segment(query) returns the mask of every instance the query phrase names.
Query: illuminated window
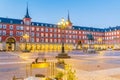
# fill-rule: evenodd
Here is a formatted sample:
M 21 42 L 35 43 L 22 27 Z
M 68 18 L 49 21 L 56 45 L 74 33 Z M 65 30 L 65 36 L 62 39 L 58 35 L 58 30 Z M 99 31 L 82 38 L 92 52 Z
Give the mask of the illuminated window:
M 26 27 L 26 30 L 29 30 L 29 27 Z
M 45 37 L 48 37 L 48 33 L 47 34 L 46 32 Z
M 39 31 L 39 28 L 36 28 L 36 31 Z
M 51 44 L 53 40 L 51 38 L 50 40 Z
M 52 34 L 50 34 L 50 37 L 52 37 Z
M 45 42 L 48 42 L 48 39 L 45 39 Z
M 41 37 L 44 37 L 44 33 L 41 33 Z
M 34 29 L 36 28 L 32 27 L 32 31 L 36 30 Z
M 58 33 L 60 33 L 60 29 L 58 29 Z
M 36 38 L 36 42 L 39 42 L 39 38 Z
M 58 34 L 58 38 L 62 37 L 60 36 L 62 35 Z
M 41 28 L 41 32 L 45 31 L 44 30 L 44 28 Z

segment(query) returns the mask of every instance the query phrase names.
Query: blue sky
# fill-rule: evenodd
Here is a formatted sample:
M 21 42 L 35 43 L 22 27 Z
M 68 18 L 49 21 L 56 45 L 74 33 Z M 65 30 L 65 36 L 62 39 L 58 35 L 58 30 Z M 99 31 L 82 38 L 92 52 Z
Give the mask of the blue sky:
M 68 12 L 67 14 L 67 12 L 69 9 L 70 15 L 71 20 L 74 25 L 84 26 L 95 27 L 104 27 L 115 26 L 120 25 L 120 0 L 0 0 L 0 17 L 7 17 L 21 19 L 23 18 L 26 12 L 26 4 L 28 1 L 29 7 L 29 12 L 32 19 L 32 21 L 43 22 L 48 23 L 52 23 L 57 24 L 63 16 L 66 20 Z

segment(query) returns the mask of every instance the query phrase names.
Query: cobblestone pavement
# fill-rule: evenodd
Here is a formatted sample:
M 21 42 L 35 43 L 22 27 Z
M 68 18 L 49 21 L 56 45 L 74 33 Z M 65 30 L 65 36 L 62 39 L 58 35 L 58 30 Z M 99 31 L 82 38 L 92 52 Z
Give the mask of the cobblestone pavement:
M 76 75 L 78 79 L 79 80 L 120 80 L 120 51 L 105 51 L 99 52 L 96 54 L 92 54 L 84 53 L 81 51 L 71 51 L 73 52 L 69 52 L 69 56 L 70 54 L 72 58 L 68 59 L 65 59 L 65 62 L 70 64 L 71 66 L 72 64 L 73 69 L 76 70 Z M 24 78 L 28 76 L 26 75 L 30 75 L 30 73 L 28 74 L 25 73 L 30 71 L 28 70 L 26 70 L 26 65 L 29 65 L 29 63 L 33 62 L 35 58 L 39 57 L 38 56 L 41 58 L 46 57 L 48 61 L 54 61 L 56 60 L 55 57 L 56 56 L 58 52 L 52 52 L 41 54 L 43 53 L 30 53 L 12 52 L 0 52 L 0 80 L 12 80 L 12 79 L 14 75 L 19 78 Z M 35 70 L 34 73 L 46 73 L 46 70 L 42 69 L 40 70 Z

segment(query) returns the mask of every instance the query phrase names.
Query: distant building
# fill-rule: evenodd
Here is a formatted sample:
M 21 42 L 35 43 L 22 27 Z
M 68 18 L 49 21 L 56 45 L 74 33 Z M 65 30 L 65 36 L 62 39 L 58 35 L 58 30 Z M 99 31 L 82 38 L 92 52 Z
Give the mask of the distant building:
M 88 41 L 87 34 L 92 34 L 94 38 L 94 45 L 95 49 L 102 48 L 102 49 L 111 48 L 120 48 L 120 44 L 119 46 L 120 40 L 120 26 L 106 28 L 104 29 L 89 27 L 80 26 L 76 26 L 72 25 L 72 23 L 69 16 L 69 12 L 68 14 L 68 18 L 66 22 L 67 24 L 67 29 L 63 30 L 59 28 L 58 28 L 56 24 L 43 23 L 37 22 L 33 22 L 31 17 L 29 15 L 28 8 L 27 6 L 26 13 L 26 14 L 23 19 L 18 19 L 6 18 L 0 17 L 0 49 L 3 50 L 24 50 L 26 45 L 26 47 L 27 49 L 33 51 L 46 50 L 44 51 L 51 50 L 61 50 L 61 45 L 63 34 L 62 36 L 62 31 L 64 31 L 64 35 L 65 49 L 67 50 L 71 50 L 75 48 L 79 41 L 80 43 L 81 41 L 82 47 L 88 47 Z M 29 36 L 26 40 L 23 38 L 24 34 L 26 34 Z M 27 41 L 27 45 L 26 43 Z

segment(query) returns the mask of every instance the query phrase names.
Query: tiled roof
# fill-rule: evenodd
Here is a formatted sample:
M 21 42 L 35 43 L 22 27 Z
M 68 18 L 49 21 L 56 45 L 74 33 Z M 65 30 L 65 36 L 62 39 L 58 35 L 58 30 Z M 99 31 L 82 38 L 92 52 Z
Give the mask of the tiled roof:
M 120 26 L 113 27 L 105 28 L 95 28 L 91 27 L 79 26 L 73 26 L 73 29 L 78 30 L 90 31 L 97 32 L 107 32 L 116 30 L 120 30 Z M 23 24 L 23 20 L 22 19 L 18 19 L 6 18 L 0 17 L 0 23 L 14 24 Z M 58 26 L 55 24 L 44 23 L 36 22 L 31 22 L 31 25 L 34 26 L 39 26 L 52 27 L 56 28 Z
M 73 29 L 80 30 L 90 31 L 97 32 L 104 32 L 104 29 L 98 28 L 89 27 L 79 26 L 73 26 Z

